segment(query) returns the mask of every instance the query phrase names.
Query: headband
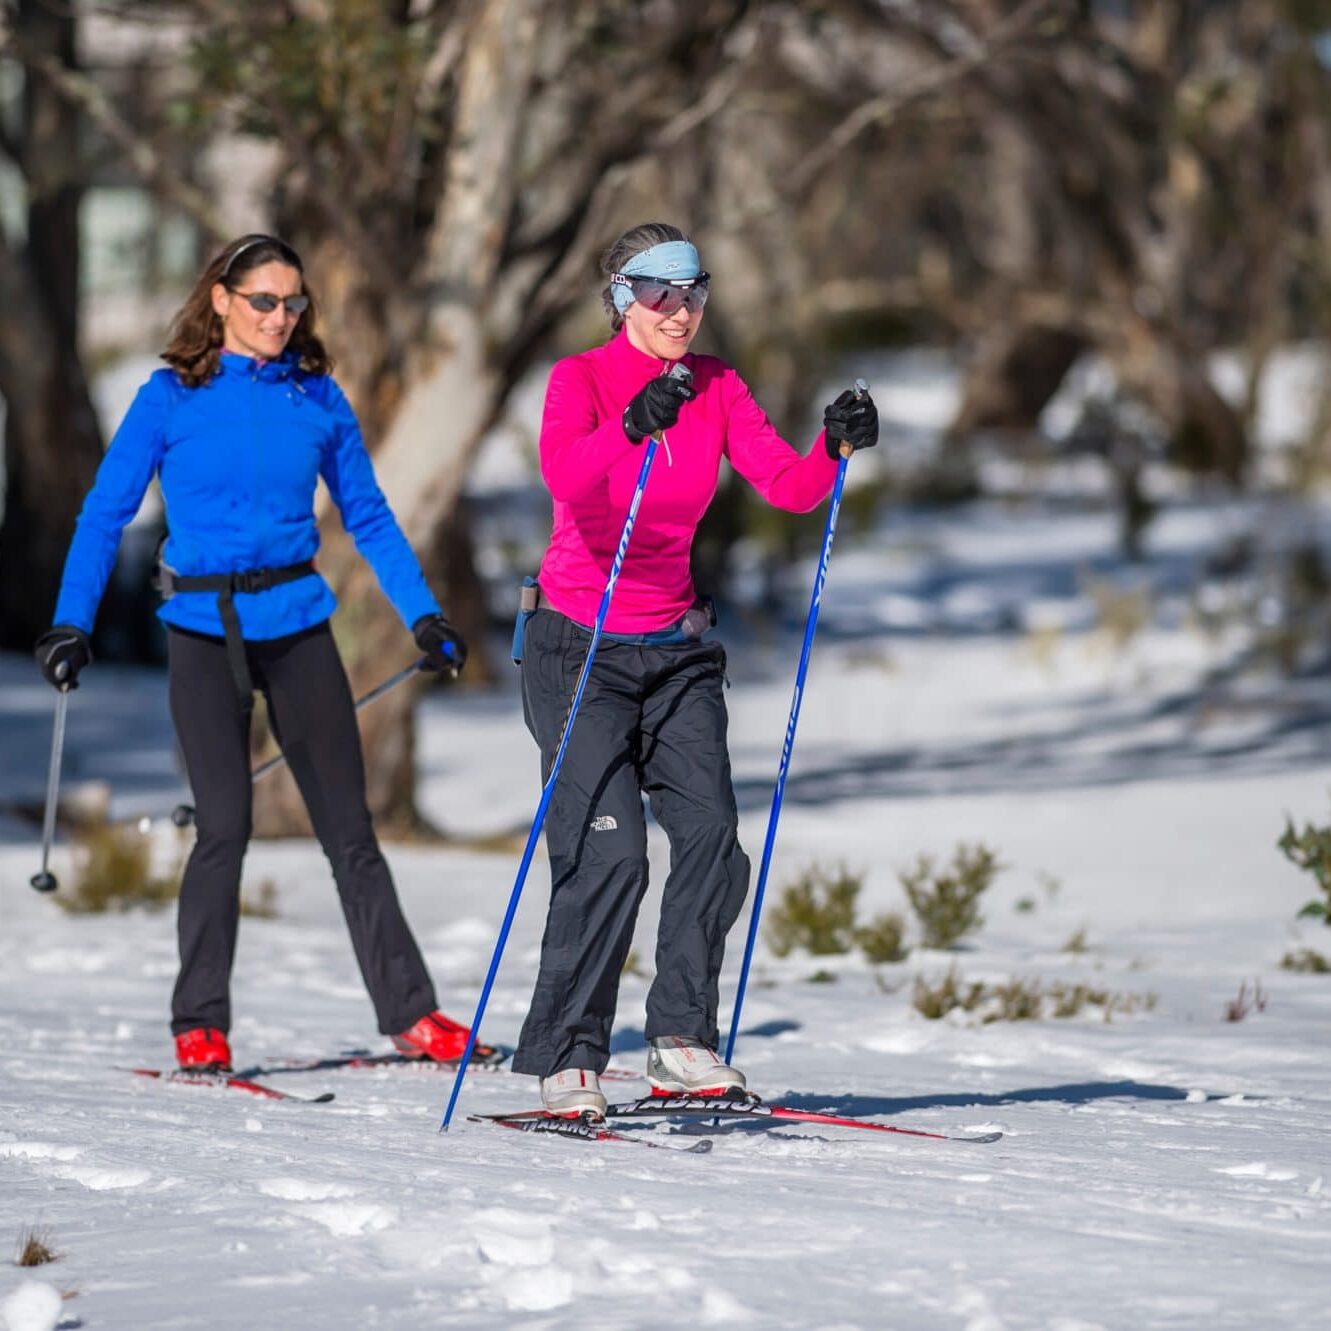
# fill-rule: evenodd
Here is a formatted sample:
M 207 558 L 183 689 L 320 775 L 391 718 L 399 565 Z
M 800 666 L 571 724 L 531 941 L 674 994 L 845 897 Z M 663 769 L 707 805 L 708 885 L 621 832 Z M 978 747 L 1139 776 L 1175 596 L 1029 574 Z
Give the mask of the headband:
M 270 244 L 294 255 L 294 250 L 284 242 L 275 237 L 267 235 L 263 235 L 244 242 L 235 249 L 228 259 L 218 279 L 219 282 L 224 282 L 239 256 L 251 249 L 266 244 Z
M 621 267 L 619 276 L 653 278 L 672 283 L 685 283 L 698 277 L 702 270 L 697 249 L 691 242 L 682 240 L 659 243 L 635 255 Z M 612 283 L 611 294 L 616 310 L 622 315 L 635 300 L 630 284 Z

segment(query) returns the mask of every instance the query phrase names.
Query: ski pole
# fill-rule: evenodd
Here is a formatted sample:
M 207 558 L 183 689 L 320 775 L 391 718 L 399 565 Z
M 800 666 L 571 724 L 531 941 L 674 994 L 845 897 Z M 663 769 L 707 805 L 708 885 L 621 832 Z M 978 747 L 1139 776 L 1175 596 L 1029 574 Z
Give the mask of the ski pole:
M 43 822 L 41 870 L 30 879 L 30 886 L 39 892 L 50 893 L 58 888 L 58 880 L 47 868 L 53 838 L 67 710 L 70 690 L 66 687 L 60 687 L 57 696 Z M 56 669 L 57 677 L 62 680 L 69 667 L 62 662 Z
M 814 583 L 788 721 L 766 835 L 724 1061 L 729 1064 L 735 1047 L 741 1011 L 754 949 L 783 797 L 803 695 L 805 682 L 849 460 L 854 448 L 843 441 L 817 572 Z M 868 384 L 861 378 L 854 383 L 855 396 L 859 397 L 868 391 Z
M 468 1038 L 440 1127 L 440 1133 L 447 1131 L 456 1105 L 529 868 L 545 819 L 558 775 L 587 682 L 616 584 L 620 575 L 637 514 L 662 432 L 650 438 L 600 604 L 591 637 L 550 771 L 544 784 L 477 1007 L 471 1022 Z M 693 373 L 677 361 L 667 376 L 690 383 Z
M 398 686 L 423 668 L 426 658 L 422 657 L 411 665 L 401 670 L 370 690 L 354 703 L 354 711 L 358 712 L 367 705 Z M 280 753 L 260 764 L 251 772 L 251 784 L 256 783 L 287 762 L 286 755 Z M 182 803 L 174 808 L 170 816 L 172 823 L 180 829 L 192 825 L 195 815 L 195 809 L 191 804 Z

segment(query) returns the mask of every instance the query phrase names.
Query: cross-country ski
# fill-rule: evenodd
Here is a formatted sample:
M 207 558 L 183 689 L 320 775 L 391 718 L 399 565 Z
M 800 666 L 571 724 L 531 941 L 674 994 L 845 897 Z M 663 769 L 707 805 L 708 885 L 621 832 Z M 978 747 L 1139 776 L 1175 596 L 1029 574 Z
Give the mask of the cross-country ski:
M 687 1119 L 754 1123 L 758 1124 L 805 1123 L 972 1144 L 990 1144 L 1001 1139 L 1002 1132 L 943 1133 L 766 1103 L 755 1099 L 742 1100 L 716 1096 L 650 1096 L 633 1101 L 609 1104 L 600 1118 L 607 1120 L 648 1119 Z M 547 1121 L 551 1115 L 546 1109 L 473 1116 L 485 1120 L 508 1122 Z
M 180 1069 L 170 1070 L 137 1067 L 122 1069 L 136 1076 L 159 1080 L 170 1085 L 206 1089 L 235 1089 L 262 1099 L 310 1104 L 325 1104 L 335 1100 L 335 1092 L 324 1092 L 314 1096 L 300 1095 L 261 1083 L 246 1075 L 223 1072 L 192 1072 Z
M 534 1117 L 494 1115 L 469 1115 L 468 1120 L 545 1136 L 554 1136 L 575 1141 L 626 1144 L 690 1154 L 703 1154 L 711 1151 L 713 1143 L 706 1138 L 686 1143 L 661 1140 L 640 1134 L 634 1135 L 618 1132 L 608 1126 L 602 1121 L 580 1117 L 570 1118 L 552 1115 L 542 1111 Z
M 456 1073 L 460 1060 L 439 1060 L 412 1058 L 400 1053 L 357 1050 L 318 1058 L 302 1059 L 270 1059 L 258 1064 L 240 1069 L 238 1075 L 254 1078 L 310 1072 L 398 1069 L 416 1071 L 429 1074 Z M 512 1052 L 510 1048 L 484 1046 L 473 1051 L 470 1063 L 471 1070 L 488 1073 L 510 1071 L 505 1065 Z M 602 1071 L 601 1077 L 608 1082 L 632 1082 L 641 1080 L 641 1074 L 628 1067 L 612 1066 Z

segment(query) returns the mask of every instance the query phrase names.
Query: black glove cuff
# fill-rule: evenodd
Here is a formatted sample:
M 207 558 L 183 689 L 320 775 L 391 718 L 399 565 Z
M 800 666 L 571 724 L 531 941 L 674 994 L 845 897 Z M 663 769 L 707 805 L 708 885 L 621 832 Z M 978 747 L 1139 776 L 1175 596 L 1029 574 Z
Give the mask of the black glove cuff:
M 632 404 L 625 409 L 622 419 L 623 430 L 629 441 L 635 445 L 640 445 L 646 436 L 643 432 L 638 431 L 633 425 L 631 420 Z

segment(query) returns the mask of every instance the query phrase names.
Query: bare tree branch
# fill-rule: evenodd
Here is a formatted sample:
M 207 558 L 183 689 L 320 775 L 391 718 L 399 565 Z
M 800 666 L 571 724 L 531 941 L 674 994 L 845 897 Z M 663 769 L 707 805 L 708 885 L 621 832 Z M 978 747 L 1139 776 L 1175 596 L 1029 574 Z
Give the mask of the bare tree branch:
M 892 118 L 908 105 L 961 81 L 996 56 L 1002 48 L 1023 38 L 1063 0 L 1030 0 L 993 27 L 969 52 L 922 73 L 894 93 L 878 95 L 860 104 L 793 168 L 786 179 L 786 192 L 793 196 L 804 192 L 817 176 L 860 135 L 873 125 Z
M 217 239 L 225 239 L 228 232 L 209 195 L 175 172 L 147 138 L 139 134 L 119 115 L 102 89 L 90 78 L 66 67 L 53 57 L 37 53 L 30 53 L 23 57 L 26 66 L 36 71 L 64 97 L 82 108 L 102 131 L 121 148 L 134 170 L 159 197 L 173 204 L 195 220 L 208 234 Z
M 345 135 L 338 138 L 338 152 L 357 159 L 337 176 L 321 169 L 316 143 L 296 122 L 278 88 L 260 81 L 256 90 L 251 92 L 253 103 L 270 119 L 286 158 L 303 171 L 303 195 L 318 209 L 327 225 L 376 284 L 395 284 L 400 276 L 380 242 L 365 223 L 362 209 L 348 207 L 343 190 L 346 181 L 378 179 L 382 162 L 371 162 L 361 150 L 361 145 Z M 223 30 L 254 16 L 252 8 L 238 12 L 233 0 L 195 0 L 197 7 Z M 284 22 L 280 14 L 267 21 Z

